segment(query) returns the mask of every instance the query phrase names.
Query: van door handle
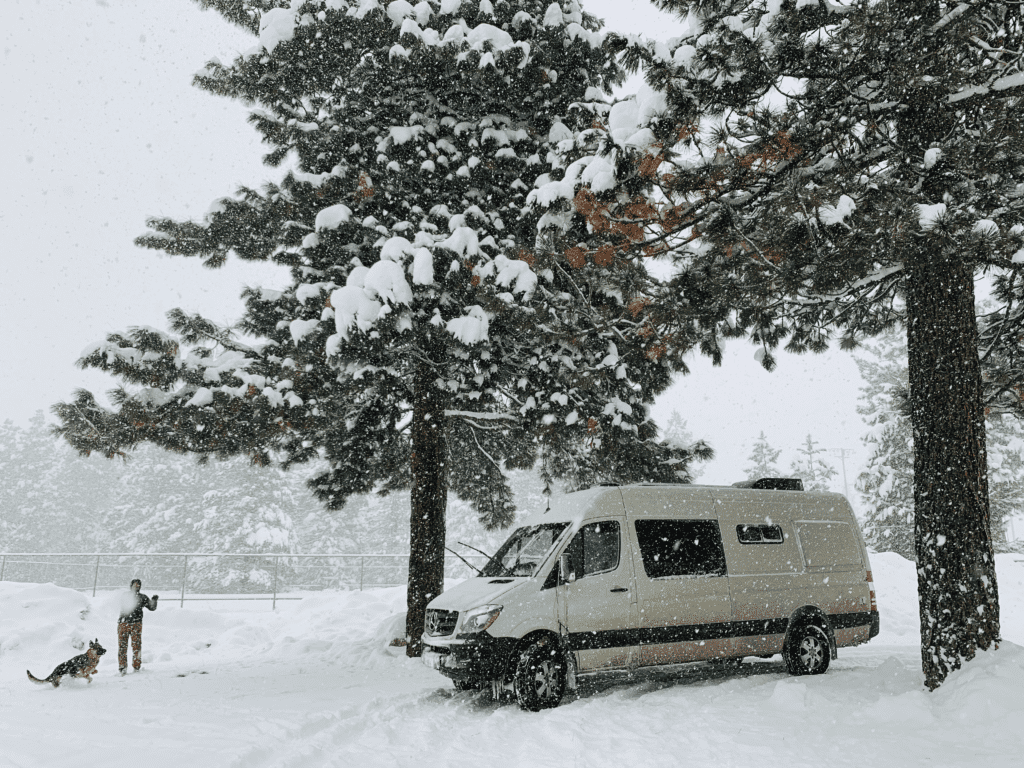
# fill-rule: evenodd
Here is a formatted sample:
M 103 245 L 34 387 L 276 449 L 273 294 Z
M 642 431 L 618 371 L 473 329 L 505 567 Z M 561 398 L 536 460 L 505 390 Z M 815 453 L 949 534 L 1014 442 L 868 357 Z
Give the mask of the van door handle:
M 626 588 L 620 587 L 615 587 L 610 590 L 610 592 L 617 593 L 623 592 L 627 592 L 630 591 Z

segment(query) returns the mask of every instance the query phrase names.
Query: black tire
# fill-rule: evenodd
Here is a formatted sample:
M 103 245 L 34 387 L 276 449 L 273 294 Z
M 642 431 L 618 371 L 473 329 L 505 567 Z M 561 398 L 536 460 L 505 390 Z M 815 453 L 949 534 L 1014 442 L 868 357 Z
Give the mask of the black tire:
M 823 674 L 829 667 L 831 655 L 830 645 L 825 631 L 816 625 L 808 624 L 797 628 L 793 631 L 787 643 L 783 654 L 788 672 L 793 675 L 812 675 Z
M 566 664 L 561 652 L 554 641 L 549 638 L 544 638 L 535 642 L 520 653 L 513 678 L 513 685 L 517 701 L 522 709 L 535 712 L 544 709 L 557 707 L 566 689 Z

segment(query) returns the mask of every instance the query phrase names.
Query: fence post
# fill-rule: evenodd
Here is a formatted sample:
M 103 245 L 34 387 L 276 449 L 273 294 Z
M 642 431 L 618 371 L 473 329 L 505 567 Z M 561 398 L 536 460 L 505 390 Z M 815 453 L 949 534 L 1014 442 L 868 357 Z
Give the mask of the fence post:
M 279 555 L 275 557 L 275 567 L 274 571 L 273 592 L 272 611 L 276 609 L 276 599 L 278 579 L 279 563 L 280 557 Z
M 360 554 L 360 562 L 359 585 L 359 590 L 361 591 L 363 590 L 364 570 L 364 566 L 365 558 Z
M 100 562 L 101 556 L 97 554 L 96 560 L 96 564 L 94 574 L 94 583 L 93 587 L 92 596 L 95 597 L 96 595 L 98 580 L 98 575 L 100 566 Z
M 6 559 L 7 555 L 5 554 L 0 561 L 0 581 L 3 581 L 3 578 L 6 565 Z
M 181 592 L 180 607 L 184 608 L 183 607 L 184 598 L 186 586 L 187 572 L 187 567 L 188 555 L 183 555 L 183 568 L 182 581 Z

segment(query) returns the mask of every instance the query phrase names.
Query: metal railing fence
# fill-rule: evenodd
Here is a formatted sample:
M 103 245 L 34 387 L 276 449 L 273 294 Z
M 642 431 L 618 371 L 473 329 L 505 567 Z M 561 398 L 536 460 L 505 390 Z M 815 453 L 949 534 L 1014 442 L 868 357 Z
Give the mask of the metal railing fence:
M 51 583 L 96 595 L 98 591 L 125 589 L 132 579 L 139 578 L 148 592 L 173 590 L 181 607 L 187 601 L 242 600 L 270 600 L 274 609 L 277 601 L 303 599 L 285 596 L 290 592 L 403 586 L 407 583 L 409 555 L 387 553 L 321 554 L 159 553 L 0 553 L 0 580 L 34 583 Z M 465 578 L 474 572 L 456 556 L 445 555 L 445 578 Z M 486 559 L 480 555 L 466 555 L 466 559 L 482 566 Z

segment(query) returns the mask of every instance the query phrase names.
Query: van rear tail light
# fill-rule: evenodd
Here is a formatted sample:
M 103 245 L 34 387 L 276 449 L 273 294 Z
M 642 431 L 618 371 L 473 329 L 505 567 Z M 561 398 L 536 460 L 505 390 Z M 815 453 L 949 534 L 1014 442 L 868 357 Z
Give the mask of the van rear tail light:
M 870 610 L 877 612 L 877 604 L 875 591 L 873 585 L 873 579 L 871 570 L 866 570 L 866 581 L 870 584 L 869 588 Z

